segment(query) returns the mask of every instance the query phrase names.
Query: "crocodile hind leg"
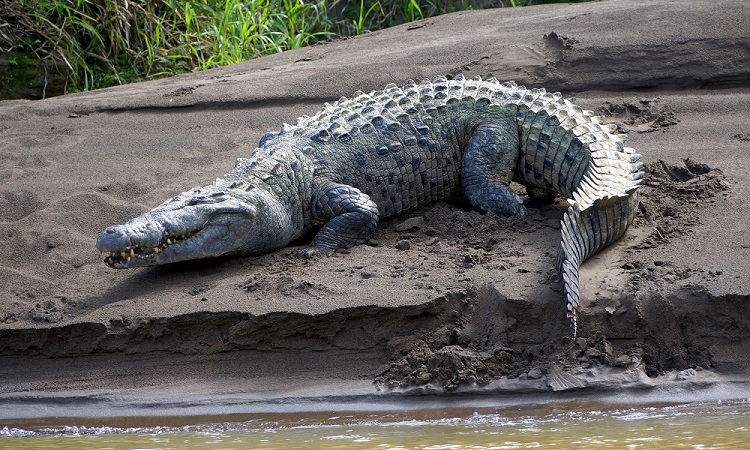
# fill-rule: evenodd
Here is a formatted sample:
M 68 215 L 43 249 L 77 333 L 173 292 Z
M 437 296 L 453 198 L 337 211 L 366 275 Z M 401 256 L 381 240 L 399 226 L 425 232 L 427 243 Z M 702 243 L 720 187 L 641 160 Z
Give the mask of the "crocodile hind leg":
M 367 242 L 373 235 L 377 227 L 379 216 L 377 205 L 365 194 L 351 186 L 324 180 L 313 185 L 312 207 L 311 214 L 314 223 L 324 223 L 316 235 L 311 244 L 300 252 L 301 256 L 308 257 L 318 254 L 330 254 L 339 249 L 344 249 Z
M 484 212 L 490 212 L 504 216 L 515 216 L 526 217 L 527 211 L 522 200 L 510 187 L 519 154 L 519 138 L 516 125 L 494 124 L 481 124 L 473 133 L 465 149 L 464 154 L 462 172 L 462 186 L 464 193 L 472 208 Z

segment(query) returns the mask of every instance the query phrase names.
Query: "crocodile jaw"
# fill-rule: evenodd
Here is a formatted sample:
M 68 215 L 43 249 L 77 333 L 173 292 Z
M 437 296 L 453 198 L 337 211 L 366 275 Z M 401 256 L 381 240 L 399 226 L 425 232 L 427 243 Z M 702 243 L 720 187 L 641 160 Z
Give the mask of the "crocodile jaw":
M 201 201 L 197 201 L 193 190 L 172 199 L 151 211 L 133 219 L 122 225 L 110 226 L 97 239 L 96 247 L 105 255 L 104 262 L 112 268 L 129 268 L 165 264 L 181 261 L 218 256 L 239 252 L 243 247 L 247 247 L 247 239 L 252 237 L 257 215 L 254 205 L 226 196 L 200 196 Z
M 218 256 L 236 251 L 239 246 L 226 240 L 226 236 L 219 236 L 221 231 L 220 227 L 207 223 L 204 227 L 194 230 L 187 230 L 183 233 L 164 231 L 155 244 L 152 237 L 145 237 L 141 240 L 139 235 L 131 232 L 132 223 L 108 227 L 97 240 L 97 246 L 101 252 L 105 254 L 104 262 L 111 267 L 119 269 L 158 265 L 194 259 Z M 215 245 L 218 243 L 226 244 L 222 246 Z

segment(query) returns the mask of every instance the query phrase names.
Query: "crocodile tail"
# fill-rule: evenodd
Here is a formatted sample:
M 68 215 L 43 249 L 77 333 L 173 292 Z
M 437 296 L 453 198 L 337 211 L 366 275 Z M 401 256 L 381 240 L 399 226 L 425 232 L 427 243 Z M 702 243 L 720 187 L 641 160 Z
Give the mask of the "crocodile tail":
M 587 170 L 583 180 L 569 202 L 570 205 L 561 222 L 562 239 L 559 248 L 557 263 L 567 309 L 567 315 L 570 320 L 574 338 L 577 333 L 577 309 L 580 301 L 579 286 L 579 267 L 586 259 L 622 236 L 635 217 L 639 202 L 639 189 L 644 173 L 640 161 L 641 155 L 634 153 L 632 149 L 626 148 L 618 152 L 609 152 L 607 156 L 592 152 L 593 162 Z

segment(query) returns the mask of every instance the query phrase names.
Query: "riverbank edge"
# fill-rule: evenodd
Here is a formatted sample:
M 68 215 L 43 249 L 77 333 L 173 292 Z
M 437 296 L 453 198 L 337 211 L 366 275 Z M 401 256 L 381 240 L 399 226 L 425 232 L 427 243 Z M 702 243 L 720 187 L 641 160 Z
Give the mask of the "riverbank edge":
M 403 389 L 386 389 L 367 379 L 350 375 L 339 378 L 316 379 L 314 372 L 291 374 L 283 379 L 241 373 L 246 370 L 243 362 L 230 367 L 231 359 L 238 356 L 252 357 L 256 352 L 194 356 L 186 364 L 207 370 L 225 366 L 224 374 L 189 375 L 166 379 L 162 370 L 170 364 L 171 355 L 151 355 L 147 365 L 142 355 L 129 356 L 144 369 L 135 375 L 123 369 L 120 377 L 83 380 L 68 371 L 68 380 L 54 380 L 55 373 L 45 379 L 28 379 L 28 390 L 0 393 L 0 425 L 6 426 L 25 420 L 79 418 L 224 416 L 235 414 L 386 411 L 443 408 L 500 408 L 556 402 L 592 402 L 604 405 L 637 405 L 750 399 L 750 377 L 746 369 L 721 371 L 700 368 L 666 372 L 656 377 L 648 377 L 642 367 L 629 369 L 599 366 L 588 369 L 563 370 L 553 367 L 537 379 L 501 377 L 484 386 L 464 385 L 450 392 L 430 385 Z M 2 357 L 2 366 L 13 364 L 22 372 L 36 364 L 28 358 Z M 87 357 L 74 358 L 81 369 L 97 375 L 94 366 L 102 362 Z M 143 377 L 152 377 L 152 383 L 143 383 Z M 158 364 L 164 358 L 165 366 Z

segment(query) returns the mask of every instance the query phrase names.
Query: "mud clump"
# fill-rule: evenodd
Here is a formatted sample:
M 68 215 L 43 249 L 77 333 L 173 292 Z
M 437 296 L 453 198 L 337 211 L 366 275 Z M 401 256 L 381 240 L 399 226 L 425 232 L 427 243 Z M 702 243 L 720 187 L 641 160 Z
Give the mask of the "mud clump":
M 687 234 L 691 228 L 700 223 L 700 211 L 704 204 L 712 202 L 721 197 L 729 195 L 732 187 L 722 172 L 705 164 L 686 159 L 681 164 L 671 165 L 661 160 L 646 165 L 646 178 L 641 191 L 639 213 L 634 223 L 636 227 L 649 225 L 654 227 L 654 231 L 638 248 L 644 249 L 669 242 L 673 238 Z
M 474 289 L 469 289 L 462 296 L 463 306 L 453 320 L 440 327 L 431 329 L 421 328 L 410 334 L 394 337 L 388 341 L 387 348 L 391 361 L 376 376 L 375 382 L 383 389 L 452 391 L 465 386 L 485 386 L 498 377 L 504 376 L 514 378 L 527 374 L 533 366 L 546 365 L 545 361 L 551 353 L 551 347 L 545 349 L 545 343 L 565 335 L 568 331 L 566 324 L 558 318 L 556 308 L 548 308 L 531 300 L 509 300 L 492 285 L 485 285 Z M 529 313 L 538 317 L 548 315 L 550 327 L 542 332 L 536 322 L 525 318 Z M 532 336 L 532 342 L 527 342 L 528 336 Z
M 671 125 L 676 125 L 679 121 L 674 112 L 668 106 L 660 104 L 658 97 L 651 99 L 643 98 L 636 101 L 626 101 L 615 103 L 605 102 L 603 106 L 599 108 L 598 113 L 609 119 L 606 121 L 616 123 L 621 132 L 643 132 L 666 131 Z
M 487 385 L 493 377 L 501 375 L 504 371 L 502 365 L 496 364 L 491 353 L 484 353 L 462 347 L 458 345 L 446 345 L 434 350 L 430 346 L 427 341 L 413 336 L 395 338 L 389 342 L 388 349 L 397 354 L 403 354 L 403 356 L 391 364 L 387 371 L 380 375 L 375 381 L 389 388 L 425 386 L 433 382 L 448 391 L 454 390 L 463 384 L 476 385 Z

